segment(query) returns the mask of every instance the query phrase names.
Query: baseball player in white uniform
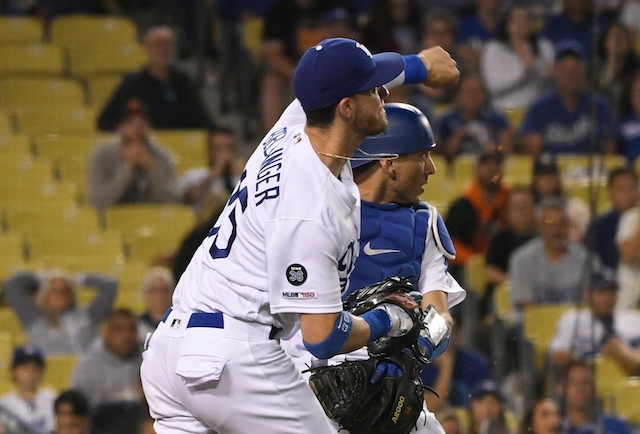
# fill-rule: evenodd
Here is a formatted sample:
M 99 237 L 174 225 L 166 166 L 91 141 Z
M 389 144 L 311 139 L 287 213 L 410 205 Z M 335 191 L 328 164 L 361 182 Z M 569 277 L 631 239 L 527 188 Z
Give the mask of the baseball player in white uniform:
M 433 304 L 450 326 L 454 325 L 448 310 L 464 300 L 466 292 L 447 271 L 447 260 L 455 258 L 455 250 L 443 220 L 435 208 L 420 199 L 423 186 L 437 170 L 429 151 L 435 147 L 435 140 L 428 120 L 418 109 L 407 104 L 390 103 L 385 105 L 388 122 L 388 129 L 380 135 L 366 138 L 355 153 L 351 163 L 361 196 L 361 220 L 360 253 L 343 299 L 356 290 L 395 275 L 401 275 L 413 280 L 423 297 L 422 303 L 423 309 Z M 282 346 L 292 357 L 305 378 L 309 378 L 308 367 L 337 364 L 351 360 L 363 360 L 369 357 L 365 348 L 325 360 L 318 360 L 305 347 L 298 332 L 291 340 L 282 340 Z M 444 429 L 429 410 L 425 408 L 416 425 L 417 433 L 444 433 Z M 445 350 L 448 342 L 441 348 L 427 350 L 431 361 Z M 345 433 L 335 422 L 331 421 L 336 433 Z M 376 155 L 393 156 L 380 159 Z
M 328 39 L 307 51 L 299 63 L 293 80 L 296 99 L 287 109 L 250 158 L 220 218 L 196 253 L 179 281 L 173 297 L 173 304 L 146 345 L 140 375 L 157 434 L 182 432 L 195 433 L 327 434 L 333 431 L 315 396 L 277 339 L 290 337 L 300 328 L 306 348 L 318 358 L 328 358 L 336 354 L 352 351 L 381 336 L 401 336 L 414 325 L 400 306 L 383 305 L 357 318 L 342 311 L 341 292 L 346 287 L 359 247 L 359 194 L 346 161 L 366 136 L 383 132 L 387 123 L 382 101 L 386 94 L 385 83 L 415 82 L 438 87 L 456 83 L 459 73 L 452 58 L 441 48 L 425 50 L 416 56 L 403 57 L 395 53 L 372 54 L 361 44 L 347 38 Z

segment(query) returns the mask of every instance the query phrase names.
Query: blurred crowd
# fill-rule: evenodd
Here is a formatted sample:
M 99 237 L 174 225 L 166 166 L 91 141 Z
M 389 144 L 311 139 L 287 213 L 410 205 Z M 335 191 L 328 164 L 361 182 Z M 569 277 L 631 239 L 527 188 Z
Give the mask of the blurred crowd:
M 450 348 L 423 371 L 422 380 L 440 395 L 426 393 L 428 407 L 437 414 L 447 434 L 542 433 L 626 433 L 638 428 L 602 410 L 592 367 L 595 356 L 608 357 L 626 377 L 640 374 L 640 207 L 636 164 L 640 151 L 640 0 L 314 0 L 122 1 L 4 0 L 0 4 L 6 14 L 38 16 L 44 20 L 71 13 L 123 14 L 137 23 L 146 58 L 144 68 L 126 76 L 100 110 L 96 128 L 114 135 L 94 150 L 88 162 L 88 202 L 100 212 L 122 205 L 182 203 L 198 214 L 198 223 L 172 252 L 158 252 L 139 289 L 146 306 L 142 316 L 114 306 L 119 284 L 115 278 L 88 270 L 76 276 L 62 270 L 15 273 L 3 282 L 3 297 L 28 336 L 28 345 L 15 348 L 10 368 L 15 391 L 0 398 L 0 425 L 15 433 L 153 433 L 140 385 L 139 368 L 144 337 L 158 325 L 171 302 L 173 288 L 242 173 L 241 132 L 213 115 L 234 109 L 255 123 L 255 137 L 270 129 L 293 96 L 291 82 L 297 62 L 306 49 L 327 37 L 351 37 L 363 42 L 372 52 L 393 50 L 407 55 L 438 45 L 450 52 L 463 74 L 456 88 L 437 90 L 412 85 L 392 89 L 388 101 L 412 103 L 427 115 L 436 135 L 438 172 L 423 198 L 429 202 L 438 186 L 461 179 L 465 184 L 442 202 L 436 199 L 458 251 L 449 268 L 471 295 L 455 315 L 456 327 Z M 206 167 L 193 167 L 179 175 L 169 150 L 155 139 L 154 130 L 207 130 Z M 529 312 L 533 307 L 565 305 L 545 351 L 542 370 L 522 350 Z M 199 83 L 180 66 L 200 52 L 219 75 L 218 110 L 205 101 Z M 69 390 L 58 394 L 41 386 L 48 356 L 77 355 Z M 577 195 L 562 163 L 579 157 L 587 181 L 587 195 Z M 97 294 L 86 306 L 77 302 L 76 287 L 93 288 Z M 516 177 L 525 182 L 512 182 L 507 166 L 517 160 L 526 162 Z M 482 264 L 477 280 L 470 271 L 479 257 Z

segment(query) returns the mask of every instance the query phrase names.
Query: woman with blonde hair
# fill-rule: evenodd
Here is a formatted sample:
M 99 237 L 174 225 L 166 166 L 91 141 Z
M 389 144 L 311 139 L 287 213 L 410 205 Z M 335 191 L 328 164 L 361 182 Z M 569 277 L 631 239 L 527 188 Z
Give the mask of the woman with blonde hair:
M 28 336 L 29 342 L 40 348 L 46 356 L 58 354 L 81 354 L 87 350 L 96 337 L 100 324 L 111 309 L 118 287 L 117 281 L 102 275 L 92 273 L 73 276 L 64 270 L 50 270 L 40 274 L 29 272 L 19 272 L 14 274 L 5 281 L 4 286 L 5 297 L 8 303 L 12 307 Z M 98 294 L 89 306 L 81 308 L 76 305 L 75 286 L 86 286 L 96 289 Z M 35 297 L 31 296 L 35 290 Z

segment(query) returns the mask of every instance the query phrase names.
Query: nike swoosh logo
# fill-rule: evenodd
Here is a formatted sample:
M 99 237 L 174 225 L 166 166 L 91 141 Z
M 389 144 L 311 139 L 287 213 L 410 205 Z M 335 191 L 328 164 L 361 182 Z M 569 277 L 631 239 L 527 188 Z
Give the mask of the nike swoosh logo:
M 369 241 L 364 247 L 363 251 L 366 255 L 370 256 L 381 255 L 379 254 L 393 253 L 400 252 L 399 250 L 389 249 L 375 249 L 371 248 L 370 243 Z

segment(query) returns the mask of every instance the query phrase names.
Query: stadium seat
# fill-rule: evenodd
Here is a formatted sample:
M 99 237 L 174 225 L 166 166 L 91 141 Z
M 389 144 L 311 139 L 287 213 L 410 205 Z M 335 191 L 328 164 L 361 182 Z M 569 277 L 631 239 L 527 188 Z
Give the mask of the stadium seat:
M 201 162 L 201 165 L 207 166 L 207 149 L 208 135 L 206 131 L 202 130 L 169 130 L 161 131 L 159 130 L 154 132 L 153 138 L 162 146 L 169 150 L 179 159 L 197 162 Z
M 62 182 L 69 182 L 77 185 L 77 198 L 80 204 L 86 204 L 88 197 L 88 159 L 84 157 L 70 157 L 56 163 L 55 169 L 55 173 L 58 179 Z
M 49 76 L 61 76 L 64 71 L 63 53 L 59 46 L 52 45 L 0 45 L 0 77 L 5 76 L 40 76 L 44 75 Z
M 29 256 L 29 260 L 44 263 L 46 267 L 59 267 L 74 272 L 96 271 L 110 273 L 120 264 L 124 263 L 124 256 L 122 238 L 120 233 L 112 231 L 94 232 L 62 232 L 38 232 L 26 234 Z
M 12 118 L 9 113 L 4 112 L 0 112 L 0 137 L 12 134 L 13 132 Z M 0 152 L 3 152 L 2 145 L 0 143 Z
M 149 269 L 149 265 L 130 261 L 125 264 L 115 272 L 119 283 L 119 292 L 123 292 L 139 294 L 141 290 L 142 285 L 145 275 Z
M 46 207 L 34 205 L 13 206 L 5 210 L 5 220 L 7 230 L 17 233 L 28 233 L 34 230 L 42 230 L 53 229 L 63 233 L 67 233 L 76 231 L 91 232 L 96 232 L 100 230 L 100 223 L 98 213 L 92 207 L 85 207 L 69 206 L 64 204 L 58 206 L 54 205 Z
M 105 212 L 105 227 L 109 230 L 119 230 L 127 240 L 132 236 L 153 236 L 160 232 L 170 232 L 176 237 L 180 237 L 193 228 L 195 224 L 195 217 L 190 207 L 183 205 L 157 204 L 150 204 L 148 205 L 122 205 L 110 208 Z
M 261 17 L 254 16 L 245 16 L 242 20 L 242 42 L 244 47 L 250 54 L 255 65 L 260 65 L 262 53 L 262 48 L 264 21 Z
M 571 305 L 542 305 L 538 306 L 530 306 L 524 312 L 523 325 L 524 337 L 533 343 L 536 355 L 536 365 L 538 369 L 542 369 L 547 353 L 548 347 L 556 332 L 557 325 L 560 318 L 565 312 L 571 308 Z
M 496 286 L 493 293 L 493 309 L 495 315 L 507 323 L 510 323 L 514 310 L 511 298 L 511 292 L 510 283 L 507 281 Z
M 21 181 L 18 178 L 10 182 L 6 181 L 0 182 L 0 203 L 7 207 L 22 204 L 40 205 L 45 207 L 53 205 L 58 206 L 61 204 L 76 204 L 79 198 L 77 185 L 74 183 L 63 183 L 45 182 L 29 181 L 25 180 Z
M 100 111 L 111 98 L 116 89 L 122 81 L 122 76 L 119 74 L 113 75 L 99 76 L 89 80 L 89 90 L 91 102 L 91 106 Z
M 16 117 L 19 132 L 33 135 L 56 134 L 83 135 L 88 135 L 94 133 L 96 128 L 96 115 L 93 109 L 85 108 L 80 109 L 69 109 L 51 110 L 33 109 L 16 111 Z
M 74 355 L 57 355 L 47 357 L 45 371 L 43 381 L 43 386 L 48 387 L 60 393 L 61 392 L 69 389 L 72 375 L 78 360 L 78 356 Z
M 101 142 L 97 136 L 91 135 L 84 135 L 80 136 L 74 135 L 46 135 L 35 138 L 35 150 L 38 158 L 44 157 L 54 162 L 63 162 L 68 159 L 78 158 L 82 158 L 86 159 L 94 148 L 98 146 Z
M 137 30 L 135 24 L 127 18 L 116 16 L 67 15 L 56 17 L 51 24 L 50 34 L 52 42 L 66 49 L 81 49 L 90 50 L 98 43 L 106 45 L 115 45 L 127 43 L 134 43 L 137 39 Z
M 574 184 L 586 184 L 590 182 L 589 171 L 589 157 L 585 155 L 561 155 L 557 157 L 558 166 L 562 175 L 563 185 L 568 186 Z M 625 167 L 627 163 L 625 157 L 617 155 L 605 155 L 601 161 L 600 156 L 596 155 L 593 162 L 594 168 L 593 173 L 595 182 L 606 186 L 608 172 L 613 169 L 619 167 Z M 602 162 L 603 170 L 599 169 Z
M 619 387 L 615 395 L 615 409 L 617 415 L 629 424 L 636 425 L 640 424 L 640 379 L 628 379 L 621 385 Z
M 519 108 L 512 108 L 506 109 L 504 113 L 510 122 L 511 126 L 514 130 L 518 130 L 522 122 L 526 109 L 521 107 Z
M 30 156 L 18 154 L 14 156 L 4 155 L 0 160 L 0 184 L 21 182 L 26 184 L 35 182 L 40 183 L 53 182 L 53 167 L 50 161 L 45 159 L 39 160 L 33 160 Z M 1 197 L 4 192 L 0 192 Z
M 533 163 L 532 158 L 527 155 L 522 155 L 513 154 L 506 156 L 503 167 L 504 171 L 504 182 L 513 186 L 517 185 L 528 186 L 532 183 Z
M 0 16 L 0 45 L 13 44 L 38 44 L 42 43 L 43 35 L 43 26 L 41 21 L 35 18 L 28 17 L 8 16 Z
M 186 232 L 164 230 L 156 227 L 154 231 L 135 233 L 127 236 L 128 260 L 146 264 L 152 264 L 157 257 L 162 254 L 176 252 L 186 233 Z
M 620 386 L 628 377 L 628 375 L 615 359 L 607 357 L 600 357 L 595 357 L 595 383 L 598 396 L 601 398 L 606 409 L 610 410 L 614 403 L 612 399 Z
M 14 346 L 12 337 L 10 332 L 4 330 L 0 330 L 0 372 L 8 371 L 10 369 L 11 365 Z
M 8 109 L 14 110 L 23 108 L 46 109 L 78 109 L 84 107 L 84 95 L 82 87 L 76 80 L 64 78 L 11 78 L 0 81 L 0 104 L 5 110 Z
M 452 171 L 451 173 L 453 178 L 458 182 L 462 182 L 466 183 L 471 181 L 473 178 L 475 170 L 477 157 L 473 156 L 462 155 L 454 159 L 451 167 Z
M 135 292 L 136 293 L 122 291 L 122 292 L 119 291 L 116 297 L 114 304 L 115 308 L 123 308 L 131 310 L 135 315 L 141 315 L 145 310 L 146 305 L 139 293 Z
M 22 269 L 25 260 L 24 249 L 24 240 L 21 234 L 14 233 L 12 234 L 4 234 L 0 235 L 0 281 L 4 280 L 11 274 L 19 269 Z
M 609 195 L 607 191 L 607 187 L 603 185 L 594 185 L 594 191 L 596 202 L 596 213 L 599 214 L 610 209 L 611 205 Z M 591 192 L 589 185 L 570 185 L 563 188 L 565 195 L 577 198 L 584 202 L 588 206 L 590 206 L 591 199 L 590 198 Z
M 484 255 L 473 255 L 464 266 L 464 270 L 465 280 L 467 284 L 467 290 L 473 290 L 480 296 L 484 295 L 486 282 L 485 281 L 485 259 Z
M 22 160 L 28 160 L 31 156 L 31 141 L 29 135 L 19 134 L 10 134 L 0 133 L 0 155 L 2 155 L 3 159 Z M 0 116 L 0 122 L 1 124 L 3 118 Z
M 443 155 L 432 152 L 431 153 L 432 162 L 433 161 L 437 171 L 436 175 L 434 175 L 436 180 L 439 180 L 448 176 L 449 169 L 449 165 L 446 159 Z
M 27 336 L 18 319 L 12 308 L 8 307 L 0 307 L 0 330 L 2 330 L 10 333 L 14 346 L 17 346 L 26 344 L 28 340 Z
M 89 79 L 96 76 L 107 74 L 121 74 L 135 72 L 142 68 L 146 61 L 145 55 L 141 46 L 137 44 L 113 45 L 105 45 L 101 44 L 93 47 L 91 50 L 79 49 L 70 49 L 69 54 L 70 68 L 73 75 L 84 78 Z

